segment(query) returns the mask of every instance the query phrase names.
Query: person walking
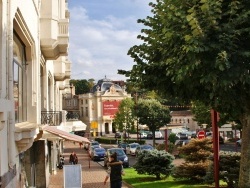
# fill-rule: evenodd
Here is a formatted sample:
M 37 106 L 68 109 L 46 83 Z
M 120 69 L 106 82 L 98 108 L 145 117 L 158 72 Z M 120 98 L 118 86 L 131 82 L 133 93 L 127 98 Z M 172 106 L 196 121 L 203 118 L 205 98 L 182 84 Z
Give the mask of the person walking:
M 73 164 L 77 164 L 78 162 L 78 158 L 75 152 L 72 152 L 69 159 L 69 163 L 73 165 Z
M 123 169 L 122 162 L 117 160 L 117 153 L 113 153 L 110 157 L 109 159 L 108 166 L 107 174 L 104 181 L 104 184 L 105 186 L 107 181 L 110 177 L 110 188 L 121 188 L 122 186 L 122 175 L 124 175 Z

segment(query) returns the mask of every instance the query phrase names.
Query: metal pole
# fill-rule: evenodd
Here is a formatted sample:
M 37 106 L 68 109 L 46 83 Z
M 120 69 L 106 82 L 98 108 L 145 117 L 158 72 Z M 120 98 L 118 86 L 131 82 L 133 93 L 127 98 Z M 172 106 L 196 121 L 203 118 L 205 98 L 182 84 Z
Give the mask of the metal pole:
M 164 135 L 165 143 L 165 151 L 168 152 L 168 133 L 167 129 L 163 130 L 165 131 L 165 137 Z
M 219 135 L 217 123 L 218 121 L 218 113 L 214 110 L 212 108 L 211 113 L 212 124 L 213 136 L 213 143 L 214 159 L 214 176 L 215 184 L 215 188 L 219 188 Z

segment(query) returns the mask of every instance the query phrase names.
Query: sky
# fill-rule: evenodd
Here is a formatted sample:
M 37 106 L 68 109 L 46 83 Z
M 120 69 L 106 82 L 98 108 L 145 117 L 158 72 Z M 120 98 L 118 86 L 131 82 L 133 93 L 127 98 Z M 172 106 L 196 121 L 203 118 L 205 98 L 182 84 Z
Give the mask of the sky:
M 68 6 L 70 13 L 69 46 L 69 58 L 72 63 L 71 72 L 71 79 L 89 79 L 93 78 L 96 82 L 101 79 L 106 78 L 113 80 L 126 80 L 126 77 L 117 73 L 118 69 L 127 70 L 131 70 L 134 63 L 133 59 L 127 55 L 128 50 L 133 46 L 141 43 L 142 41 L 138 40 L 137 37 L 141 32 L 140 32 L 144 25 L 136 23 L 138 19 L 143 19 L 150 15 L 151 8 L 148 4 L 153 0 L 68 0 Z

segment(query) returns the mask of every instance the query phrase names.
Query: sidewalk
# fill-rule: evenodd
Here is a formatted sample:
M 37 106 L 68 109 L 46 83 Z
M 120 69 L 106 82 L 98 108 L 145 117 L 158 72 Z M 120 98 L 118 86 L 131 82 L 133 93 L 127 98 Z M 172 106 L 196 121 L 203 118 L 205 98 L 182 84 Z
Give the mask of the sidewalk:
M 75 144 L 71 141 L 65 141 L 64 144 L 64 153 L 63 155 L 65 159 L 65 165 L 69 165 L 69 156 L 73 151 L 77 154 L 78 158 L 78 164 L 82 164 L 82 187 L 85 188 L 110 188 L 109 179 L 106 185 L 103 184 L 106 174 L 106 169 L 101 166 L 97 163 L 89 159 L 88 153 L 82 148 L 80 149 L 79 143 L 75 143 Z M 57 169 L 57 174 L 53 175 L 50 176 L 49 184 L 49 188 L 64 188 L 64 184 L 63 169 Z M 122 188 L 128 188 L 128 186 L 123 185 Z

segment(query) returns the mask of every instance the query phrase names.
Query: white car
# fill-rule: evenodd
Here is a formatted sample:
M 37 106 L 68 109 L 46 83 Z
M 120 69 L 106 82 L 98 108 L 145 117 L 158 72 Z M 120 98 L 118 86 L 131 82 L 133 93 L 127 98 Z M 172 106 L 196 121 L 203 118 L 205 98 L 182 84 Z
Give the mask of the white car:
M 147 133 L 143 132 L 141 132 L 140 135 L 141 138 L 147 138 Z
M 128 144 L 126 147 L 126 154 L 135 155 L 136 153 L 136 148 L 141 145 L 137 143 L 130 143 L 132 144 Z
M 155 138 L 158 139 L 162 139 L 163 137 L 162 133 L 159 131 L 155 131 Z

